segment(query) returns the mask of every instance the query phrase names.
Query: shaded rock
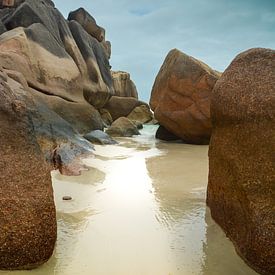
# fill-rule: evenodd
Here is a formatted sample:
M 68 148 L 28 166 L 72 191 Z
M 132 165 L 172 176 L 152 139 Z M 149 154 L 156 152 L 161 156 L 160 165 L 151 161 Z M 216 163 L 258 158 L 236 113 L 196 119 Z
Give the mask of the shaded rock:
M 133 121 L 137 121 L 143 124 L 148 122 L 152 120 L 153 118 L 153 114 L 150 109 L 148 105 L 142 105 L 137 107 L 128 115 L 128 119 L 132 120 Z
M 93 143 L 104 145 L 109 145 L 116 144 L 118 143 L 107 134 L 105 132 L 98 130 L 96 130 L 84 135 L 84 138 Z
M 43 101 L 36 98 L 34 104 L 35 104 L 30 115 L 30 119 L 33 121 L 34 131 L 39 144 L 48 162 L 52 163 L 53 167 L 59 170 L 61 174 L 68 175 L 79 175 L 85 168 L 81 161 L 82 156 L 93 154 L 93 146 L 85 139 L 80 136 L 67 121 L 62 118 L 56 113 L 50 109 L 48 107 Z
M 139 121 L 131 120 L 132 123 L 136 126 L 138 130 L 143 129 L 143 124 Z
M 63 47 L 59 45 L 53 37 L 42 24 L 33 24 L 27 29 L 22 28 L 20 27 L 5 33 L 0 36 L 0 59 L 1 65 L 7 69 L 17 71 L 23 74 L 27 81 L 30 87 L 34 88 L 47 94 L 53 94 L 72 101 L 77 101 L 83 99 L 81 84 L 81 75 L 73 59 L 67 53 Z M 34 42 L 42 39 L 47 40 L 52 50 L 47 50 L 38 43 Z M 50 52 L 56 51 L 54 55 Z
M 16 71 L 4 69 L 4 71 L 7 75 L 10 79 L 11 78 L 17 82 L 21 84 L 24 89 L 24 90 L 28 91 L 29 89 L 29 88 L 28 84 L 25 78 L 22 74 L 22 73 Z
M 85 98 L 95 106 L 103 106 L 113 93 L 113 87 L 108 58 L 110 57 L 110 44 L 104 40 L 101 44 L 94 38 L 87 34 L 85 30 L 76 22 L 70 24 L 74 31 L 73 36 L 67 22 L 59 11 L 52 6 L 51 1 L 35 0 L 27 0 L 15 9 L 3 9 L 4 12 L 0 13 L 0 17 L 9 30 L 19 27 L 25 27 L 24 31 L 26 35 L 26 37 L 17 30 L 13 31 L 13 38 L 8 41 L 0 41 L 0 45 L 5 42 L 1 49 L 2 55 L 0 61 L 6 68 L 11 69 L 18 65 L 19 70 L 26 78 L 30 86 L 47 94 L 53 94 L 74 101 L 82 100 L 84 90 Z M 75 29 L 71 25 L 79 25 Z M 20 39 L 20 46 L 16 41 Z M 77 44 L 74 39 L 76 36 Z
M 145 124 L 152 125 L 157 125 L 160 123 L 153 117 L 154 118 L 150 121 Z
M 49 96 L 34 90 L 32 90 L 33 95 L 35 98 L 39 98 L 46 104 L 48 108 L 52 110 L 62 118 L 68 122 L 74 129 L 78 133 L 83 134 L 88 133 L 93 130 L 103 130 L 103 123 L 100 115 L 98 111 L 94 107 L 83 100 L 82 102 L 70 102 L 56 96 Z
M 69 13 L 68 20 L 71 21 L 73 20 L 78 22 L 84 29 L 87 33 L 95 38 L 100 42 L 102 42 L 105 38 L 105 30 L 101 27 L 97 25 L 96 21 L 85 9 L 81 8 L 78 9 Z
M 101 44 L 105 50 L 105 52 L 109 60 L 111 57 L 112 49 L 111 42 L 109 41 L 102 41 Z
M 138 99 L 138 93 L 135 85 L 133 81 L 131 80 L 130 75 L 129 73 L 120 71 L 114 71 L 110 72 L 112 73 L 113 82 L 114 84 L 115 96 L 124 97 L 133 97 L 137 99 Z
M 113 122 L 112 116 L 111 115 L 107 109 L 100 109 L 99 111 L 104 124 L 107 126 L 110 126 Z
M 209 181 L 207 195 L 207 203 L 211 210 L 212 217 L 223 229 L 234 244 L 239 255 L 252 267 L 261 274 L 275 274 L 275 251 L 274 247 L 275 239 L 274 193 L 275 181 L 274 155 L 275 143 L 274 139 L 275 133 L 274 125 L 275 121 L 275 64 L 275 51 L 267 49 L 252 49 L 238 55 L 224 73 L 214 88 L 211 105 L 211 113 L 213 128 L 209 153 Z
M 69 26 L 75 40 L 86 63 L 88 74 L 90 80 L 89 84 L 84 87 L 84 98 L 92 105 L 97 108 L 102 108 L 114 93 L 109 61 L 105 50 L 101 44 L 94 38 L 87 33 L 82 27 L 82 26 L 75 21 L 70 21 Z
M 0 165 L 0 210 L 0 269 L 32 269 L 46 262 L 51 256 L 53 252 L 57 233 L 56 216 L 50 172 L 51 168 L 46 162 L 34 135 L 32 122 L 28 116 L 28 109 L 20 93 L 18 94 L 2 79 L 0 83 L 0 148 L 1 152 Z
M 6 32 L 6 28 L 4 24 L 3 24 L 1 20 L 0 21 L 0 35 L 5 32 Z
M 168 141 L 173 141 L 180 140 L 182 139 L 178 137 L 172 133 L 164 127 L 160 125 L 156 133 L 156 138 L 161 140 Z
M 154 113 L 155 117 L 159 122 L 163 126 L 172 133 L 189 143 L 200 144 L 208 144 L 211 133 L 210 108 L 210 102 L 211 92 L 220 75 L 202 62 L 175 49 L 169 52 L 158 74 L 153 87 L 150 101 L 150 105 Z
M 134 135 L 138 135 L 140 134 L 135 124 L 125 117 L 121 117 L 116 120 L 115 120 L 111 126 L 111 127 L 106 130 L 106 133 L 112 136 L 123 137 L 131 137 Z
M 139 101 L 135 98 L 131 97 L 122 97 L 112 96 L 111 98 L 104 107 L 106 109 L 109 111 L 113 119 L 114 120 L 115 120 L 121 117 L 126 117 L 137 107 L 141 105 L 146 105 L 146 103 L 141 101 Z

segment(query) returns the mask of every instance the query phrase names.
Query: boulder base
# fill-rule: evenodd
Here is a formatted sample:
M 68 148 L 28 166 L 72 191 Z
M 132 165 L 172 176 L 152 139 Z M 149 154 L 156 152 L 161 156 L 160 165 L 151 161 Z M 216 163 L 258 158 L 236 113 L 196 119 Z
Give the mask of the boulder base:
M 275 136 L 275 73 L 275 51 L 267 49 L 252 49 L 237 56 L 224 73 L 214 88 L 211 109 L 213 128 L 209 152 L 209 181 L 207 195 L 207 203 L 211 210 L 212 217 L 223 229 L 234 244 L 239 255 L 253 268 L 261 274 L 275 274 L 275 218 L 274 214 L 275 200 L 275 168 L 274 164 Z

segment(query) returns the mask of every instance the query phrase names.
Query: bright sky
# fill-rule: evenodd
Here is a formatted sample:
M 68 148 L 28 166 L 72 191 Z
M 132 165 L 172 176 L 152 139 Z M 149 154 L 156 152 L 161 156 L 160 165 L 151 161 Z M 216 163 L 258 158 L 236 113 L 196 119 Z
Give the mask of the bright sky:
M 56 6 L 66 18 L 69 12 L 83 6 L 96 19 L 98 24 L 106 29 L 107 38 L 112 44 L 112 53 L 111 64 L 114 70 L 123 70 L 129 72 L 137 86 L 141 100 L 149 101 L 152 86 L 156 76 L 165 57 L 171 49 L 176 48 L 203 61 L 216 70 L 223 71 L 237 54 L 249 48 L 258 47 L 275 48 L 275 0 L 114 0 L 54 0 Z

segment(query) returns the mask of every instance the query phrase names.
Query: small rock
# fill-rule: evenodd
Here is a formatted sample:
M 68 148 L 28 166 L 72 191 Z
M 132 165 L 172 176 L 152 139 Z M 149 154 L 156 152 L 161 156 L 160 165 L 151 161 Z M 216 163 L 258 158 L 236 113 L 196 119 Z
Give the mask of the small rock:
M 72 200 L 72 197 L 70 196 L 64 196 L 63 199 L 64 201 L 68 201 Z

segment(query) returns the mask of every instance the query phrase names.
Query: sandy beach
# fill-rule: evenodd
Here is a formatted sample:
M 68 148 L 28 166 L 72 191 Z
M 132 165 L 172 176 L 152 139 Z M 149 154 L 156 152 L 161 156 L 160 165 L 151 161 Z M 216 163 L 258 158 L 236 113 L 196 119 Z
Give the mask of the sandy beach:
M 256 274 L 236 254 L 232 244 L 225 236 L 221 229 L 213 222 L 205 203 L 208 168 L 208 146 L 196 146 L 181 144 L 160 142 L 154 139 L 154 132 L 156 128 L 152 126 L 145 126 L 141 136 L 130 138 L 119 139 L 119 145 L 101 146 L 97 144 L 94 158 L 85 159 L 85 164 L 91 168 L 78 177 L 61 176 L 57 171 L 52 172 L 57 210 L 58 228 L 58 239 L 54 255 L 48 263 L 33 271 L 9 272 L 0 272 L 0 274 L 21 275 L 33 274 L 38 275 L 54 274 L 59 275 L 96 274 L 113 275 L 166 275 L 170 274 L 181 275 L 199 274 L 210 275 L 227 275 L 236 274 L 251 275 Z M 72 201 L 62 201 L 64 195 L 72 196 Z

